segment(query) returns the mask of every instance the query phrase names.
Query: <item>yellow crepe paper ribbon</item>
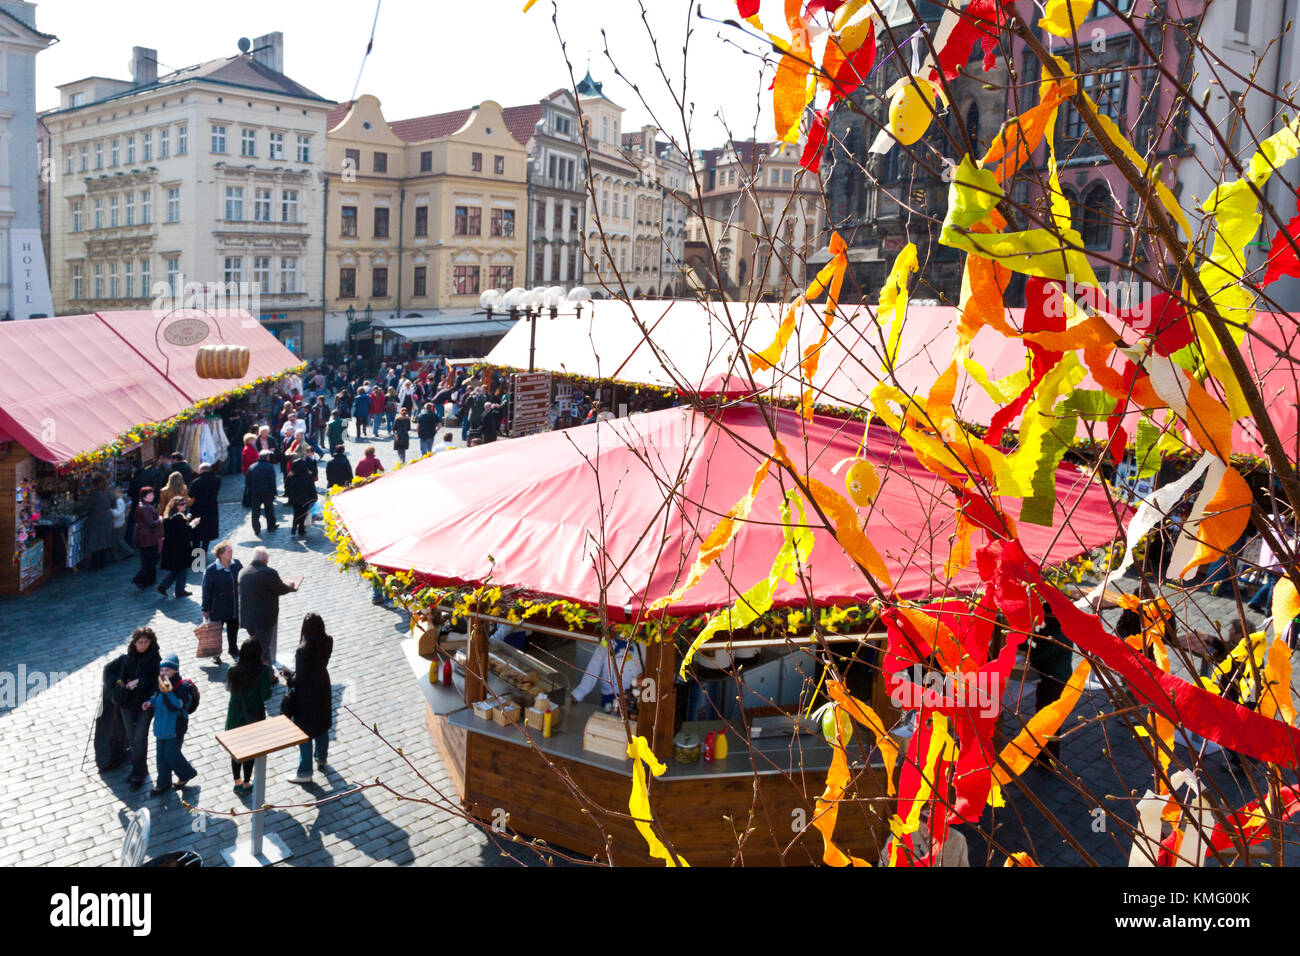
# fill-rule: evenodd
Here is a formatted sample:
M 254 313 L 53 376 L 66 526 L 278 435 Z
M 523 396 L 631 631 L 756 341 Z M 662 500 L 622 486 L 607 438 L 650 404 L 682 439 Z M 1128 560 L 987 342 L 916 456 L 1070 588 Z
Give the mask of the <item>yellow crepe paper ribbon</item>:
M 913 795 L 906 820 L 896 814 L 891 818 L 890 826 L 893 836 L 889 864 L 892 868 L 897 866 L 901 848 L 901 838 L 918 830 L 922 808 L 932 794 L 936 768 L 941 758 L 952 760 L 954 753 L 954 743 L 948 731 L 948 720 L 942 713 L 931 712 L 932 731 L 917 793 Z
M 811 420 L 813 416 L 813 394 L 812 384 L 818 368 L 821 352 L 829 336 L 848 263 L 847 246 L 838 233 L 833 233 L 829 245 L 834 270 L 823 315 L 821 334 L 818 341 L 804 349 L 801 373 L 807 387 L 802 391 L 801 413 L 805 419 Z
M 1292 669 L 1290 660 L 1291 652 L 1284 641 L 1276 637 L 1269 646 L 1264 672 L 1265 687 L 1259 698 L 1259 712 L 1266 717 L 1277 717 L 1289 725 L 1295 725 L 1296 713 L 1292 698 L 1290 685 Z
M 847 258 L 834 258 L 821 269 L 802 295 L 797 298 L 787 311 L 771 344 L 761 351 L 749 356 L 748 361 L 752 371 L 774 368 L 780 360 L 795 328 L 798 309 L 807 302 L 815 298 L 828 288 L 837 273 L 843 274 L 847 264 Z
M 843 798 L 849 779 L 849 772 L 845 747 L 837 742 L 833 747 L 831 766 L 828 770 L 825 791 L 816 799 L 812 825 L 821 833 L 823 840 L 823 862 L 830 866 L 843 867 L 849 865 L 870 867 L 871 863 L 864 859 L 846 854 L 834 843 L 833 836 L 838 816 L 839 803 Z
M 1076 705 L 1084 689 L 1090 669 L 1089 661 L 1083 660 L 1074 670 L 1061 697 L 1033 715 L 1016 738 L 1005 746 L 1000 755 L 1000 761 L 993 769 L 993 783 L 999 787 L 1005 786 L 1010 780 L 1024 772 L 1039 754 L 1050 737 L 1056 733 Z
M 895 796 L 894 772 L 900 749 L 892 736 L 888 733 L 882 720 L 871 707 L 851 695 L 836 680 L 827 683 L 827 695 L 832 700 L 856 721 L 871 732 L 881 753 L 886 772 L 887 791 L 889 796 Z
M 1047 0 L 1044 17 L 1039 20 L 1039 27 L 1059 37 L 1070 38 L 1078 27 L 1087 19 L 1094 0 Z
M 645 737 L 637 734 L 632 740 L 627 749 L 628 756 L 633 759 L 633 785 L 628 807 L 637 828 L 647 843 L 651 857 L 663 860 L 668 867 L 689 866 L 685 858 L 679 855 L 673 857 L 655 833 L 650 823 L 652 816 L 649 799 L 646 772 L 647 763 L 656 778 L 666 772 L 666 766 L 657 759 Z
M 892 311 L 893 317 L 887 337 L 882 373 L 887 374 L 895 371 L 908 302 L 908 279 L 919 268 L 916 246 L 909 242 L 897 256 L 881 290 L 877 310 L 877 322 L 882 322 Z

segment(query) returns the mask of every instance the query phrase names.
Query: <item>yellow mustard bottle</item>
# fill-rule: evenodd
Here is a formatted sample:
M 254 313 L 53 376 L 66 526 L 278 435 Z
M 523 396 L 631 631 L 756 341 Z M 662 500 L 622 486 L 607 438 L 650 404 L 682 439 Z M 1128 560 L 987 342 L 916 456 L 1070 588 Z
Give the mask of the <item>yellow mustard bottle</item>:
M 714 744 L 714 756 L 715 760 L 722 760 L 726 758 L 728 752 L 727 745 L 727 739 L 724 731 L 718 731 Z

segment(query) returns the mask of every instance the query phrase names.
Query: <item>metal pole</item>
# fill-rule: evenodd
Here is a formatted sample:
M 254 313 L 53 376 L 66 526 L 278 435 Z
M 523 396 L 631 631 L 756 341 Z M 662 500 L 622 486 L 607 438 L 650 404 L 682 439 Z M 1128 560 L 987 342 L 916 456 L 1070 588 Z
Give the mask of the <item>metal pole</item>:
M 254 811 L 259 810 L 265 804 L 266 760 L 266 755 L 256 757 L 255 762 L 252 801 Z M 252 816 L 250 840 L 251 853 L 255 857 L 261 857 L 263 852 L 264 820 L 264 813 L 254 812 Z
M 536 329 L 537 325 L 536 318 L 530 308 L 526 313 L 530 324 L 529 366 L 529 372 L 532 373 L 535 369 L 535 349 Z

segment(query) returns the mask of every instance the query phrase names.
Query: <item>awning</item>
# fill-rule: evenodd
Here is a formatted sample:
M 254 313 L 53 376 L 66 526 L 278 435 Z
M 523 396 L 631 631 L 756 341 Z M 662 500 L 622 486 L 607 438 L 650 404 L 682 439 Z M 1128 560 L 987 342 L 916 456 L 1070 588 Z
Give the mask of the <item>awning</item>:
M 147 312 L 106 313 L 0 323 L 0 437 L 17 442 L 40 459 L 61 463 L 109 444 L 137 425 L 167 420 L 200 403 L 258 379 L 278 375 L 301 363 L 247 312 L 216 318 L 204 313 L 174 313 L 164 325 L 200 318 L 207 326 L 206 338 L 184 346 L 166 341 L 157 315 Z M 249 374 L 238 380 L 199 380 L 193 367 L 197 347 L 209 344 L 242 344 L 251 349 Z M 199 327 L 189 325 L 184 331 L 196 335 Z
M 424 459 L 334 498 L 339 517 L 365 560 L 393 572 L 415 569 L 439 585 L 492 584 L 596 605 L 604 592 L 611 614 L 630 613 L 668 594 L 683 581 L 705 535 L 746 492 L 759 461 L 773 443 L 764 415 L 772 414 L 780 436 L 797 464 L 831 487 L 844 488 L 844 476 L 829 473 L 834 464 L 855 454 L 864 426 L 820 416 L 807 426 L 807 445 L 796 412 L 743 404 L 722 410 L 715 418 L 685 409 L 672 409 L 480 446 Z M 948 485 L 922 467 L 892 432 L 878 426 L 869 433 L 868 453 L 883 480 L 875 505 L 863 510 L 867 534 L 888 563 L 899 598 L 920 598 L 976 587 L 979 578 L 973 566 L 943 578 L 954 521 Z M 779 510 L 785 482 L 774 468 L 759 492 L 748 522 L 701 582 L 669 609 L 685 616 L 724 606 L 767 574 L 783 541 Z M 1085 492 L 1086 477 L 1065 465 L 1058 470 L 1058 497 L 1053 528 L 1019 525 L 1027 552 L 1054 565 L 1111 540 L 1119 527 L 1101 488 Z M 808 571 L 818 605 L 849 604 L 871 600 L 875 593 L 829 532 L 818 531 Z M 806 603 L 803 586 L 782 584 L 777 591 L 777 605 Z
M 504 336 L 514 324 L 507 319 L 473 322 L 424 324 L 399 327 L 386 326 L 386 331 L 411 341 L 422 341 L 445 340 L 483 336 Z

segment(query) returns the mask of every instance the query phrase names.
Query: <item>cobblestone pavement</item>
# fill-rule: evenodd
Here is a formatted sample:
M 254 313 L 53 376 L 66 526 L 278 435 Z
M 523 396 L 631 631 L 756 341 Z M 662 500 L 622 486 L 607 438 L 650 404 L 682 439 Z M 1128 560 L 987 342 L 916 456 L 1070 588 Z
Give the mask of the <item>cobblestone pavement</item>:
M 235 843 L 237 823 L 228 816 L 190 814 L 175 791 L 157 798 L 127 788 L 125 766 L 101 776 L 86 753 L 102 667 L 122 651 L 133 628 L 147 623 L 158 633 L 163 650 L 180 654 L 183 674 L 197 681 L 204 697 L 191 722 L 184 750 L 200 774 L 185 799 L 205 810 L 227 811 L 248 803 L 232 794 L 228 757 L 213 738 L 225 723 L 225 669 L 193 657 L 193 627 L 200 621 L 198 583 L 191 574 L 189 599 L 138 594 L 130 582 L 138 562 L 129 559 L 96 573 L 63 574 L 34 595 L 0 601 L 0 672 L 69 675 L 43 690 L 31 683 L 26 697 L 0 715 L 0 865 L 106 865 L 118 858 L 128 810 L 148 805 L 153 818 L 149 854 L 194 848 L 208 865 L 222 865 L 220 851 Z M 267 830 L 281 837 L 294 854 L 286 865 L 514 865 L 501 851 L 509 847 L 520 862 L 537 862 L 529 849 L 497 843 L 479 827 L 442 808 L 404 801 L 377 787 L 312 807 L 285 806 L 320 800 L 378 778 L 407 796 L 454 799 L 454 790 L 426 729 L 423 704 L 399 645 L 407 625 L 402 613 L 370 604 L 371 590 L 355 573 L 340 574 L 328 560 L 330 545 L 316 527 L 302 544 L 289 537 L 287 507 L 278 503 L 279 530 L 261 536 L 272 551 L 271 565 L 287 576 L 304 575 L 302 590 L 281 600 L 281 658 L 290 663 L 300 620 L 306 611 L 320 612 L 335 642 L 330 668 L 337 708 L 327 771 L 306 788 L 287 782 L 298 761 L 296 749 L 268 757 Z M 1016 785 L 1007 788 L 1007 808 L 986 811 L 981 829 L 993 829 L 993 849 L 969 828 L 972 864 L 1000 863 L 1005 851 L 1026 850 L 1043 864 L 1078 865 L 1085 853 L 1101 865 L 1124 865 L 1131 839 L 1113 819 L 1099 832 L 1095 810 L 1102 805 L 1129 822 L 1135 819 L 1131 800 L 1151 784 L 1150 764 L 1104 694 L 1087 695 L 1069 721 L 1063 743 L 1064 774 L 1032 768 L 1022 778 L 1042 810 Z M 1262 780 L 1254 767 L 1236 768 L 1218 755 L 1204 761 L 1208 777 L 1226 805 L 1249 801 Z M 222 521 L 246 565 L 257 540 L 240 504 L 242 478 L 223 476 Z M 1236 611 L 1232 601 L 1169 590 L 1169 598 L 1207 630 L 1212 620 L 1229 621 Z M 372 725 L 430 782 L 427 787 L 397 752 L 382 745 L 370 729 Z M 396 460 L 389 441 L 375 443 L 387 468 Z M 1073 847 L 1042 812 L 1058 819 L 1078 845 Z M 356 464 L 366 443 L 348 440 L 349 455 Z M 267 712 L 275 714 L 284 688 L 278 685 Z

